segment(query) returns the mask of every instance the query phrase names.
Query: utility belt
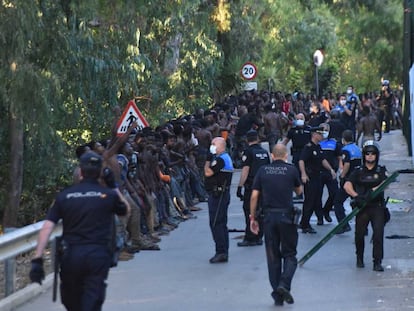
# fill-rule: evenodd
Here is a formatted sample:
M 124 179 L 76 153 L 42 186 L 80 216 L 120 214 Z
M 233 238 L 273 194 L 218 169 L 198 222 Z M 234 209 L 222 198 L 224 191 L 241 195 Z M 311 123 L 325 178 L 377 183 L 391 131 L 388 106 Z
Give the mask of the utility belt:
M 225 186 L 227 187 L 221 186 L 214 186 L 211 191 L 211 193 L 214 197 L 218 197 L 222 195 L 225 192 L 229 191 L 229 187 Z
M 282 223 L 298 225 L 302 213 L 302 209 L 296 206 L 291 207 L 293 208 L 282 209 L 278 208 L 265 207 L 263 208 L 264 214 L 273 213 L 280 215 L 280 220 Z

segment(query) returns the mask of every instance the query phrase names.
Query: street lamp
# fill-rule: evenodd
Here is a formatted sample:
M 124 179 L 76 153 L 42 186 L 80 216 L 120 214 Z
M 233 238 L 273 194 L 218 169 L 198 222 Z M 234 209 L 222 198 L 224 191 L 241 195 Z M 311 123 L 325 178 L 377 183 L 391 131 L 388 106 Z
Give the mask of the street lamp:
M 318 72 L 318 66 L 319 68 L 322 64 L 324 59 L 323 52 L 322 54 L 321 50 L 316 50 L 313 55 L 313 59 L 315 67 L 315 71 L 316 87 L 316 94 L 318 99 L 319 97 L 319 89 Z

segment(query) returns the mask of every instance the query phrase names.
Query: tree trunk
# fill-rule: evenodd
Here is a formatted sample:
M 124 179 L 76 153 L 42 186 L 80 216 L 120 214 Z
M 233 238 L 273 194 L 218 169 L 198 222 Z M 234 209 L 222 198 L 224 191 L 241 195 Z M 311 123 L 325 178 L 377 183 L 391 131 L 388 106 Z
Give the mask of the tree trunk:
M 19 114 L 11 112 L 10 115 L 10 147 L 11 145 L 10 154 L 10 170 L 9 174 L 10 178 L 9 185 L 9 192 L 8 203 L 5 208 L 3 219 L 3 228 L 18 227 L 17 218 L 22 190 L 23 176 L 23 151 L 24 147 L 23 140 L 23 120 Z

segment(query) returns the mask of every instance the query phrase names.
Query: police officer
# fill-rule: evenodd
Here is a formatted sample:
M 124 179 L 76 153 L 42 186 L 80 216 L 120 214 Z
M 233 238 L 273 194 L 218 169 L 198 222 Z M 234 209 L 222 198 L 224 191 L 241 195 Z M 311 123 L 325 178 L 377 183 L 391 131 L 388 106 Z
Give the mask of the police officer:
M 70 187 L 58 194 L 53 205 L 50 209 L 38 237 L 38 242 L 32 264 L 30 275 L 31 281 L 41 283 L 44 275 L 42 255 L 55 226 L 61 218 L 63 222 L 63 232 L 62 236 L 64 248 L 61 260 L 60 276 L 61 280 L 61 299 L 66 309 L 71 311 L 88 310 L 101 310 L 105 297 L 106 281 L 112 260 L 110 248 L 112 232 L 111 231 L 114 214 L 121 215 L 127 214 L 129 208 L 118 189 L 110 189 L 99 184 L 98 180 L 100 176 L 102 165 L 102 157 L 93 152 L 87 152 L 80 157 L 80 166 L 82 177 L 81 182 Z M 109 187 L 115 187 L 115 178 L 110 174 L 106 174 L 106 180 Z
M 305 117 L 303 113 L 299 113 L 294 117 L 296 118 L 295 122 L 295 126 L 288 131 L 287 135 L 282 142 L 286 146 L 290 140 L 292 141 L 291 154 L 292 158 L 292 162 L 297 168 L 299 171 L 299 166 L 298 164 L 300 155 L 304 146 L 310 141 L 311 135 L 310 128 L 305 123 Z
M 292 304 L 294 300 L 290 292 L 292 279 L 297 267 L 297 257 L 296 259 L 298 238 L 297 227 L 294 221 L 294 207 L 291 193 L 294 191 L 297 195 L 302 194 L 302 186 L 298 171 L 295 166 L 287 163 L 288 154 L 285 144 L 276 144 L 272 152 L 273 163 L 261 167 L 257 173 L 252 188 L 252 192 L 250 206 L 250 221 L 251 231 L 255 234 L 259 234 L 259 225 L 255 216 L 259 198 L 261 195 L 264 215 L 264 232 L 268 269 L 269 280 L 273 290 L 271 294 L 276 305 L 281 305 L 285 302 Z
M 324 168 L 328 170 L 331 175 L 332 179 L 336 179 L 336 173 L 330 164 L 324 157 L 323 152 L 319 144 L 323 139 L 323 135 L 327 135 L 329 133 L 325 129 L 326 124 L 324 123 L 320 125 L 322 127 L 312 128 L 311 141 L 306 145 L 302 151 L 299 162 L 299 166 L 301 175 L 301 179 L 304 185 L 304 193 L 305 197 L 303 205 L 303 210 L 301 222 L 302 233 L 317 233 L 310 225 L 310 219 L 314 211 L 318 219 L 318 224 L 323 224 L 322 195 L 321 173 Z
M 342 142 L 343 146 L 341 150 L 341 154 L 342 170 L 339 174 L 339 188 L 335 196 L 334 201 L 334 209 L 335 213 L 338 223 L 342 221 L 346 217 L 344 208 L 343 204 L 349 196 L 343 188 L 344 184 L 346 180 L 355 169 L 361 166 L 362 156 L 361 150 L 354 141 L 353 134 L 351 130 L 345 130 L 342 135 Z M 337 234 L 341 234 L 352 230 L 349 224 L 345 224 L 342 228 L 337 231 Z
M 263 222 L 262 217 L 258 216 L 259 224 L 259 235 L 252 234 L 250 230 L 250 222 L 249 218 L 250 210 L 250 199 L 254 177 L 261 166 L 270 163 L 269 154 L 265 149 L 260 146 L 257 132 L 255 130 L 251 130 L 246 134 L 246 138 L 249 145 L 248 149 L 245 150 L 242 156 L 242 170 L 237 190 L 237 195 L 243 202 L 243 209 L 245 216 L 245 220 L 246 226 L 244 240 L 236 244 L 241 247 L 248 246 L 262 245 L 262 238 L 263 234 L 262 229 Z M 244 194 L 241 192 L 244 186 Z M 257 212 L 260 214 L 261 210 Z
M 356 222 L 355 241 L 357 261 L 356 265 L 359 269 L 364 267 L 364 255 L 365 235 L 369 222 L 373 230 L 372 244 L 373 242 L 373 271 L 385 271 L 381 263 L 383 256 L 383 240 L 385 220 L 385 214 L 386 210 L 384 198 L 384 192 L 379 193 L 374 199 L 370 198 L 372 191 L 387 178 L 385 166 L 378 165 L 380 152 L 378 147 L 375 142 L 371 140 L 366 142 L 363 147 L 363 165 L 358 169 L 351 173 L 348 180 L 344 183 L 344 189 L 354 200 L 356 205 L 362 207 L 365 202 L 364 208 L 356 215 Z
M 329 163 L 335 172 L 337 172 L 339 167 L 339 162 L 341 154 L 341 144 L 334 139 L 329 137 L 330 127 L 329 123 L 325 123 L 322 127 L 323 127 L 323 140 L 319 143 L 324 155 L 324 157 Z M 323 207 L 323 212 L 324 218 L 328 223 L 332 222 L 332 219 L 330 215 L 330 212 L 332 209 L 335 196 L 338 190 L 338 182 L 336 178 L 332 178 L 331 172 L 325 169 L 323 169 L 321 174 L 322 190 L 325 185 L 327 187 L 329 195 Z M 323 222 L 322 221 L 317 223 L 322 226 Z
M 345 105 L 343 106 L 344 110 L 340 118 L 342 122 L 346 127 L 348 129 L 352 130 L 354 137 L 356 136 L 356 113 L 358 102 L 358 97 L 355 93 L 354 91 L 354 87 L 350 84 L 347 89 L 347 100 Z
M 228 262 L 229 237 L 227 223 L 227 212 L 230 201 L 230 191 L 229 193 L 233 172 L 232 159 L 226 151 L 226 141 L 221 137 L 215 137 L 212 141 L 210 148 L 210 152 L 209 157 L 205 164 L 204 170 L 205 178 L 205 186 L 208 193 L 209 224 L 215 244 L 215 255 L 210 259 L 210 263 Z

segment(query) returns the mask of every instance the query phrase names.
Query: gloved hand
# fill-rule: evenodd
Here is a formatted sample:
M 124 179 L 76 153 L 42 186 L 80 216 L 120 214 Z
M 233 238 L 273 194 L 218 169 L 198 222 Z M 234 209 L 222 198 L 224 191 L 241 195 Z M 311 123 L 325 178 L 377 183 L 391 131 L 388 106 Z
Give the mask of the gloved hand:
M 359 207 L 363 206 L 364 204 L 368 204 L 370 200 L 370 198 L 372 191 L 370 190 L 363 194 L 358 194 L 354 199 L 355 204 Z
M 242 188 L 244 188 L 240 186 L 237 188 L 237 192 L 236 196 L 240 198 L 240 201 L 243 201 L 244 200 L 244 196 L 242 192 Z
M 31 260 L 31 269 L 29 275 L 31 281 L 39 283 L 40 285 L 42 284 L 42 280 L 44 280 L 45 276 L 45 274 L 43 266 L 43 259 L 41 258 L 35 258 Z
M 106 167 L 103 171 L 103 178 L 105 182 L 108 187 L 113 189 L 117 187 L 114 174 L 110 168 Z

